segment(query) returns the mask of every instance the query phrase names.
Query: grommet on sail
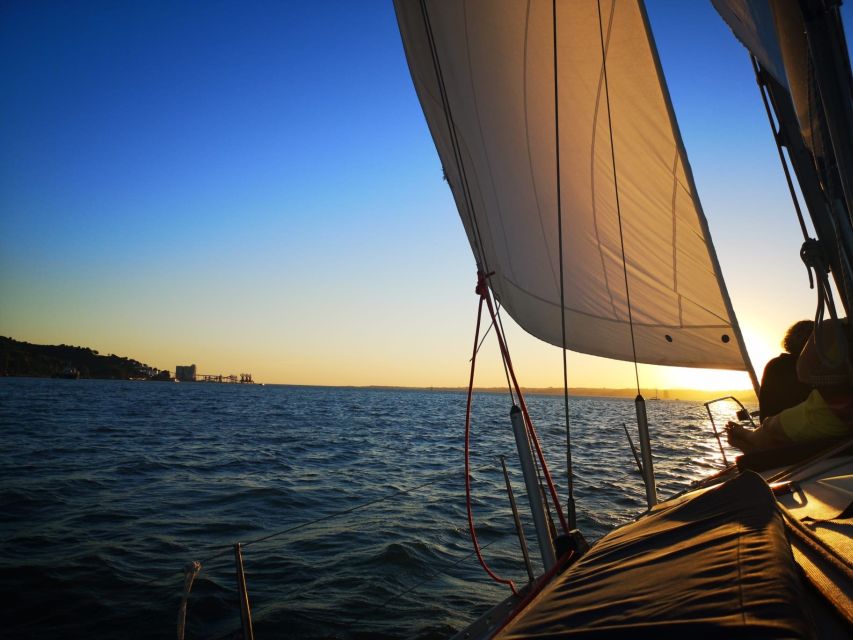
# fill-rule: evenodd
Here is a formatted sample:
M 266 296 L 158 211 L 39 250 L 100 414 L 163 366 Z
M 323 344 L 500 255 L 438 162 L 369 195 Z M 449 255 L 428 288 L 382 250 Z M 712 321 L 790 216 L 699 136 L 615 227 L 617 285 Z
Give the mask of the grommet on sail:
M 503 307 L 529 333 L 552 344 L 580 352 L 622 360 L 634 360 L 629 320 L 632 316 L 637 361 L 648 364 L 751 370 L 710 239 L 642 6 L 632 1 L 600 2 L 610 97 L 606 101 L 598 3 L 577 1 L 557 3 L 556 75 L 552 2 L 469 1 L 464 3 L 394 0 L 412 78 L 480 270 L 495 272 L 488 282 Z M 565 345 L 561 336 L 556 158 L 560 156 L 565 282 Z M 558 114 L 560 136 L 554 133 Z M 621 237 L 616 198 L 621 212 Z M 560 99 L 555 114 L 555 91 Z

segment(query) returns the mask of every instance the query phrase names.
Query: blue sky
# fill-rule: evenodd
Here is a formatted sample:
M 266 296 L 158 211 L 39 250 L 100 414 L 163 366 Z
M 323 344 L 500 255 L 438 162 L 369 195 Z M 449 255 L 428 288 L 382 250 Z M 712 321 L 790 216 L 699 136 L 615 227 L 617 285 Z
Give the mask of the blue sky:
M 0 334 L 34 342 L 82 344 L 132 357 L 166 369 L 190 361 L 216 374 L 248 370 L 265 381 L 318 384 L 411 384 L 433 386 L 464 384 L 475 308 L 473 261 L 412 87 L 390 1 L 297 3 L 155 2 L 3 2 L 0 13 Z M 699 189 L 736 307 L 757 361 L 774 354 L 776 339 L 788 322 L 812 314 L 813 299 L 797 260 L 798 232 L 746 54 L 708 3 L 648 1 L 648 10 Z M 511 329 L 530 386 L 560 386 L 559 354 Z M 570 385 L 629 387 L 634 376 L 623 366 L 575 355 Z M 751 265 L 770 263 L 782 252 L 789 257 L 764 283 Z M 646 369 L 650 386 L 673 386 L 685 378 Z M 482 384 L 500 384 L 502 374 L 496 358 L 483 369 Z

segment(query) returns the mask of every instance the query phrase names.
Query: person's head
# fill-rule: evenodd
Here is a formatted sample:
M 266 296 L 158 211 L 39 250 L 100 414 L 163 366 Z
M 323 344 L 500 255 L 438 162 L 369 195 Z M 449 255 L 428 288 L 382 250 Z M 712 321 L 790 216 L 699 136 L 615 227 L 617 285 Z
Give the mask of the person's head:
M 837 319 L 824 319 L 808 338 L 798 358 L 796 367 L 798 379 L 803 383 L 819 387 L 850 385 L 850 342 L 847 336 L 847 318 Z
M 792 325 L 788 330 L 782 341 L 782 345 L 786 352 L 797 355 L 802 351 L 809 337 L 812 333 L 814 328 L 814 322 L 811 320 L 801 320 Z

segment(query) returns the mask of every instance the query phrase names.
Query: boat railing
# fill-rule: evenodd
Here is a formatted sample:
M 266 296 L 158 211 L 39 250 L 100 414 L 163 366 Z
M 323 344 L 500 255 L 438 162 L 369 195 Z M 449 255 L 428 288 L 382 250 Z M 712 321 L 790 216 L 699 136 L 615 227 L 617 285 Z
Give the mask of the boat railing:
M 753 419 L 754 414 L 749 411 L 738 398 L 728 395 L 708 401 L 704 403 L 710 422 L 722 456 L 723 462 L 725 467 L 729 466 L 723 443 L 722 436 L 716 425 L 714 416 L 710 405 L 721 402 L 735 402 L 740 408 L 736 414 L 738 421 L 744 423 L 749 422 L 753 428 L 757 427 Z
M 243 564 L 243 549 L 259 543 L 282 537 L 304 529 L 322 524 L 402 496 L 412 494 L 446 479 L 448 475 L 459 474 L 458 470 L 453 469 L 437 473 L 431 480 L 409 487 L 399 489 L 374 499 L 343 509 L 243 542 L 239 542 L 213 549 L 213 553 L 199 561 L 191 561 L 183 569 L 183 587 L 178 614 L 177 634 L 178 640 L 183 640 L 187 617 L 188 603 L 192 587 L 202 568 L 224 560 L 233 554 L 237 584 L 237 592 L 240 608 L 241 628 L 229 631 L 221 638 L 242 637 L 247 640 L 254 637 L 249 594 Z M 500 455 L 497 462 L 488 463 L 470 471 L 474 472 L 502 469 L 515 526 L 524 559 L 525 568 L 531 581 L 533 580 L 533 570 L 505 462 L 506 456 Z M 431 568 L 414 583 L 376 605 L 381 611 L 395 601 L 413 592 L 445 572 L 439 568 Z M 475 557 L 476 551 L 471 552 L 457 559 L 444 569 L 452 569 Z M 485 549 L 498 542 L 504 541 L 508 536 L 504 535 L 481 545 L 480 550 Z M 146 584 L 173 579 L 176 573 L 149 580 Z M 365 611 L 361 616 L 350 621 L 351 624 L 358 624 L 370 613 Z M 293 593 L 306 591 L 305 586 L 295 589 Z

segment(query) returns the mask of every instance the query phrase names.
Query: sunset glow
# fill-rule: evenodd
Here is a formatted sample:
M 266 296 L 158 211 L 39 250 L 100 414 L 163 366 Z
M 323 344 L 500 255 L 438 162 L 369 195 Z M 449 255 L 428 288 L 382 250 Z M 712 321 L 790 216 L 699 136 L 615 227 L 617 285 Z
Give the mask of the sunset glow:
M 322 385 L 464 386 L 467 378 L 476 303 L 474 262 L 412 85 L 390 3 L 336 4 L 334 12 L 284 4 L 273 10 L 215 6 L 199 16 L 188 6 L 176 7 L 172 27 L 161 34 L 162 16 L 143 4 L 115 16 L 109 27 L 84 10 L 56 10 L 47 22 L 23 3 L 0 20 L 0 69 L 6 82 L 0 125 L 0 334 L 31 342 L 82 345 L 135 358 L 162 369 L 195 362 L 200 370 L 231 373 L 250 371 L 262 382 Z M 790 323 L 813 314 L 815 300 L 798 257 L 801 238 L 747 55 L 709 5 L 655 1 L 647 6 L 675 108 L 720 263 L 758 376 Z M 509 326 L 510 346 L 525 387 L 561 387 L 561 353 Z M 745 373 L 639 367 L 642 387 L 723 389 L 751 387 Z M 569 386 L 629 388 L 636 385 L 633 364 L 571 354 Z M 477 380 L 482 387 L 506 384 L 494 346 L 485 346 Z M 209 35 L 233 23 L 242 25 L 226 39 Z M 116 40 L 124 44 L 113 56 L 100 55 Z M 151 69 L 171 68 L 167 78 Z

